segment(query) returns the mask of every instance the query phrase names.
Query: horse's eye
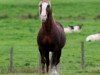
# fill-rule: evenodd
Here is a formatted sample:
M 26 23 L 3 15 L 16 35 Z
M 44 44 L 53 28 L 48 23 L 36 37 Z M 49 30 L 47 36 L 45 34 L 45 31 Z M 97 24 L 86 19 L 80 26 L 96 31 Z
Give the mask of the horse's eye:
M 47 8 L 50 8 L 50 5 L 48 5 Z
M 50 9 L 50 5 L 47 6 L 47 11 L 51 10 Z

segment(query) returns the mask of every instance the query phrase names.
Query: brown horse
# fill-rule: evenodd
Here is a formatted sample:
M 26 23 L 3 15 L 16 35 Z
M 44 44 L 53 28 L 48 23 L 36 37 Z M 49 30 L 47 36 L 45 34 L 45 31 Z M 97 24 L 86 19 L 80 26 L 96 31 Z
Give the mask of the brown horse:
M 46 70 L 48 73 L 49 69 L 49 63 L 50 65 L 49 56 L 49 52 L 52 52 L 52 56 L 51 65 L 52 73 L 55 75 L 57 75 L 57 71 L 56 68 L 57 70 L 57 65 L 60 61 L 61 52 L 63 47 L 64 47 L 66 40 L 66 39 L 63 27 L 59 22 L 55 21 L 55 20 L 52 15 L 52 10 L 51 5 L 49 0 L 41 0 L 39 6 L 40 10 L 39 8 L 40 12 L 40 16 L 42 23 L 42 25 L 39 32 L 37 37 L 37 41 L 38 45 L 41 58 L 41 60 L 42 68 L 41 66 L 42 73 L 45 73 L 45 67 L 46 65 Z

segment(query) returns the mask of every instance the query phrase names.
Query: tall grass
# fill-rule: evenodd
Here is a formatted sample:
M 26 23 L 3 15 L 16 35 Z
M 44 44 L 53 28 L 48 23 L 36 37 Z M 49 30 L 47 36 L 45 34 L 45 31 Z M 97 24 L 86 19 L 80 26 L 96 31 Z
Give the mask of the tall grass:
M 99 66 L 100 68 L 100 56 L 99 58 L 100 50 L 100 41 L 98 42 L 85 42 L 85 39 L 88 35 L 100 32 L 100 7 L 100 1 L 98 0 L 62 0 L 64 1 L 58 0 L 54 0 L 50 1 L 52 2 L 53 15 L 55 18 L 57 20 L 62 23 L 63 26 L 66 27 L 69 25 L 73 25 L 82 24 L 84 25 L 81 33 L 78 33 L 66 34 L 67 40 L 65 47 L 63 48 L 61 60 L 61 75 L 67 75 L 65 74 L 72 75 L 99 75 L 100 71 Z M 36 40 L 38 31 L 41 26 L 41 23 L 39 19 L 38 10 L 38 0 L 0 0 L 0 72 L 4 72 L 3 73 L 7 72 L 8 67 L 9 63 L 9 50 L 12 46 L 14 49 L 14 58 L 13 56 L 14 64 L 14 70 L 15 70 L 20 73 L 21 72 L 27 72 L 27 69 L 31 69 L 28 73 L 31 71 L 35 75 L 37 74 L 37 72 L 39 56 L 38 48 Z M 81 60 L 80 51 L 80 45 L 81 41 L 84 41 L 85 43 L 85 70 L 83 71 L 81 71 L 80 64 Z M 24 74 L 19 74 L 20 75 L 26 75 Z M 15 74 L 15 75 L 19 75 L 17 74 Z

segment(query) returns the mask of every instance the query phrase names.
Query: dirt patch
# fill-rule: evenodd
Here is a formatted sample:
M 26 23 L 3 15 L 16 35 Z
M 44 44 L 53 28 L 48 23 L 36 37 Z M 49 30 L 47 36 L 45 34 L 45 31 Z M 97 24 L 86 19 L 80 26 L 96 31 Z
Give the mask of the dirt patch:
M 58 16 L 58 19 L 62 19 L 66 20 L 67 18 L 68 17 L 64 17 L 60 16 L 59 18 Z
M 0 14 L 0 19 L 6 19 L 10 17 L 6 14 Z
M 27 13 L 29 14 L 24 14 L 19 17 L 21 19 L 37 19 L 38 18 L 38 14 L 34 15 L 34 14 Z
M 76 17 L 73 18 L 76 20 L 85 20 L 87 19 L 83 16 L 79 15 Z
M 38 73 L 38 68 L 36 66 L 35 68 L 29 67 L 14 67 L 12 73 L 24 73 L 28 74 L 31 73 Z M 1 69 L 0 72 L 0 74 L 10 73 L 12 72 L 9 72 L 7 68 L 4 69 Z M 9 74 L 9 75 L 10 75 L 11 74 Z
M 94 20 L 100 20 L 100 13 L 98 16 L 97 14 L 94 18 Z
M 67 20 L 82 20 L 82 21 L 86 20 L 86 17 L 81 15 L 75 16 L 70 15 L 66 17 L 61 17 L 63 16 L 58 17 L 58 19 Z

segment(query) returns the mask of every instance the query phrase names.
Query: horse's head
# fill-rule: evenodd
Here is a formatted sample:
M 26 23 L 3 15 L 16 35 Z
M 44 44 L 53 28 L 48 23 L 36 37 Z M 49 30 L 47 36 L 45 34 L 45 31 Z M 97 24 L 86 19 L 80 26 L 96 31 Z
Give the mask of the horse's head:
M 49 0 L 41 0 L 39 4 L 39 9 L 40 7 L 39 11 L 40 13 L 40 17 L 43 23 L 44 22 L 47 20 L 49 12 L 51 11 L 51 5 Z

